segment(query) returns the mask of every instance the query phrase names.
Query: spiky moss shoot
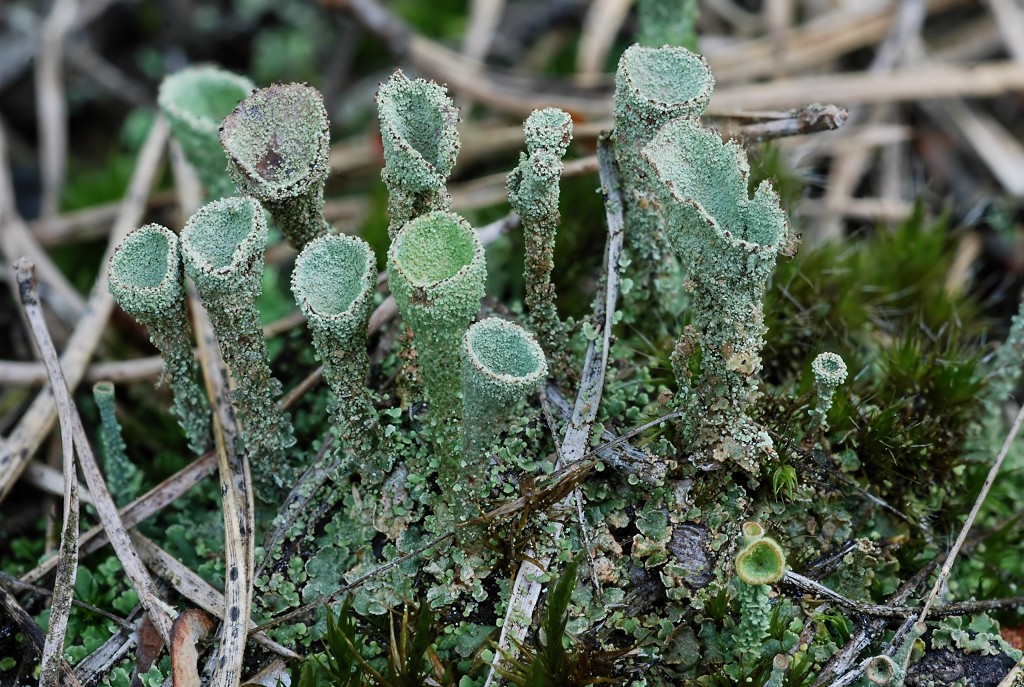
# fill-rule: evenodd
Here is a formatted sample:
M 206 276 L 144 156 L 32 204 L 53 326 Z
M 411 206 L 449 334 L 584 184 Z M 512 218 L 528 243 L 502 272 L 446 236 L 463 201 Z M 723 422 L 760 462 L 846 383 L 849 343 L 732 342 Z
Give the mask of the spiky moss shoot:
M 865 670 L 865 676 L 868 682 L 872 685 L 888 686 L 894 684 L 898 674 L 902 672 L 893 659 L 885 655 L 873 656 L 868 661 Z
M 627 248 L 630 254 L 633 280 L 637 283 L 630 292 L 635 299 L 642 300 L 650 295 L 654 282 L 672 256 L 664 236 L 664 222 L 658 210 L 642 151 L 664 124 L 676 118 L 698 118 L 706 108 L 714 89 L 714 79 L 704 58 L 681 47 L 666 46 L 654 48 L 633 45 L 624 52 L 618 63 L 614 103 L 615 151 L 625 188 L 625 219 Z
M 486 274 L 484 251 L 476 231 L 462 218 L 454 213 L 437 211 L 422 216 L 406 224 L 395 237 L 389 249 L 387 267 L 391 291 L 403 317 L 412 329 L 420 363 L 431 420 L 439 429 L 442 461 L 458 461 L 456 446 L 459 437 L 456 425 L 459 411 L 460 375 L 459 351 L 463 335 L 478 311 L 483 297 Z
M 817 417 L 821 431 L 827 431 L 827 415 L 832 405 L 832 401 L 835 390 L 845 382 L 848 372 L 845 362 L 838 354 L 830 352 L 824 352 L 815 357 L 811 365 L 815 380 L 815 386 L 818 400 L 815 408 L 812 412 Z
M 369 245 L 357 236 L 329 235 L 317 238 L 308 243 L 298 256 L 291 280 L 291 288 L 312 332 L 317 358 L 324 364 L 324 375 L 335 397 L 331 411 L 340 428 L 343 448 L 353 451 L 359 460 L 366 479 L 373 484 L 383 481 L 387 468 L 381 429 L 370 389 L 366 385 L 369 363 L 366 347 L 367 326 L 372 307 L 377 274 L 375 257 Z
M 161 382 L 169 385 L 173 395 L 172 409 L 188 439 L 190 450 L 201 455 L 210 444 L 210 413 L 207 399 L 198 382 L 199 369 L 191 347 L 191 332 L 185 308 L 178 237 L 166 227 L 150 223 L 128 234 L 111 256 L 107 286 L 118 305 L 148 329 L 152 343 L 160 350 L 164 363 Z
M 220 144 L 219 131 L 222 122 L 238 103 L 255 90 L 255 85 L 246 77 L 229 72 L 212 65 L 204 65 L 186 68 L 167 77 L 161 83 L 157 102 L 168 119 L 172 132 L 205 188 L 210 200 L 234 194 L 234 185 L 227 173 L 227 158 Z
M 128 458 L 126 445 L 123 439 L 121 427 L 116 415 L 115 390 L 114 384 L 109 381 L 100 381 L 93 385 L 93 397 L 99 411 L 100 419 L 100 428 L 98 434 L 104 474 L 106 481 L 118 507 L 122 507 L 138 496 L 143 480 L 142 472 Z
M 572 120 L 568 114 L 555 108 L 534 111 L 524 123 L 524 134 L 528 155 L 521 155 L 519 165 L 508 175 L 507 186 L 509 203 L 522 219 L 525 239 L 524 279 L 526 286 L 526 302 L 532 327 L 537 331 L 546 355 L 553 360 L 562 356 L 565 348 L 565 337 L 555 304 L 555 291 L 551 279 L 554 262 L 555 236 L 560 219 L 558 206 L 560 193 L 560 179 L 564 167 L 561 160 L 567 149 L 572 136 Z
M 748 407 L 757 397 L 765 332 L 763 306 L 766 283 L 788 231 L 786 218 L 770 182 L 763 182 L 749 198 L 747 189 L 748 167 L 746 155 L 738 145 L 725 141 L 693 120 L 678 119 L 666 125 L 643 151 L 662 195 L 668 237 L 686 269 L 694 327 L 686 346 L 699 349 L 701 377 L 688 396 L 690 425 L 686 428 L 697 451 L 697 462 L 706 467 L 729 460 L 754 473 L 759 472 L 762 459 L 774 456 L 773 442 L 766 432 L 746 415 Z M 685 388 L 688 378 L 676 380 Z
M 461 348 L 463 401 L 463 463 L 451 478 L 454 484 L 452 503 L 466 502 L 465 489 L 472 491 L 476 477 L 484 475 L 488 450 L 518 405 L 547 376 L 547 365 L 543 351 L 534 336 L 515 323 L 492 317 L 473 324 L 464 335 Z
M 735 567 L 737 575 L 742 582 L 752 586 L 772 584 L 780 580 L 785 575 L 786 567 L 785 555 L 781 547 L 774 539 L 765 536 L 752 542 L 741 549 L 736 558 Z
M 305 84 L 276 85 L 258 90 L 237 105 L 224 121 L 220 131 L 220 139 L 230 161 L 229 172 L 241 191 L 258 199 L 269 211 L 291 245 L 300 250 L 310 240 L 329 231 L 329 226 L 323 215 L 323 193 L 328 171 L 330 131 L 322 96 L 317 90 Z
M 236 388 L 232 394 L 232 401 L 242 428 L 242 435 L 258 495 L 269 502 L 275 500 L 279 490 L 291 483 L 291 469 L 286 469 L 285 448 L 295 444 L 290 419 L 275 405 L 282 385 L 271 375 L 266 344 L 261 329 L 255 302 L 260 293 L 267 229 L 262 210 L 253 198 L 245 197 L 229 197 L 204 205 L 188 220 L 181 234 L 182 252 L 186 272 L 193 281 L 213 324 L 221 352 Z
M 389 235 L 393 238 L 405 223 L 414 218 L 432 211 L 451 209 L 451 199 L 445 187 L 455 163 L 460 146 L 457 125 L 459 120 L 458 111 L 444 87 L 422 79 L 411 80 L 400 70 L 396 70 L 389 80 L 381 85 L 376 96 L 385 164 L 381 175 L 389 191 Z

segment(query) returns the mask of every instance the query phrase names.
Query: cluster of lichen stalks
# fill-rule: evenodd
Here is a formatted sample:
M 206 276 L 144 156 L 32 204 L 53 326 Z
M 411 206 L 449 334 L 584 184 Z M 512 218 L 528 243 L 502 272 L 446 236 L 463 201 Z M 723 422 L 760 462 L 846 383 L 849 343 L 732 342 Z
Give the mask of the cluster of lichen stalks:
M 208 67 L 181 72 L 165 82 L 159 99 L 176 137 L 214 199 L 189 218 L 180 235 L 152 224 L 131 233 L 111 258 L 110 287 L 120 305 L 145 325 L 166 360 L 165 377 L 174 394 L 174 409 L 196 452 L 210 444 L 210 411 L 198 385 L 182 276 L 190 277 L 210 318 L 234 388 L 232 398 L 257 491 L 267 501 L 277 500 L 302 466 L 290 465 L 287 450 L 294 442 L 290 419 L 278 405 L 281 385 L 272 377 L 255 303 L 259 294 L 268 229 L 264 209 L 299 253 L 291 283 L 334 398 L 332 409 L 346 470 L 360 474 L 367 488 L 380 487 L 396 467 L 394 447 L 376 409 L 379 401 L 368 386 L 367 326 L 377 283 L 373 250 L 360 238 L 333 234 L 323 215 L 323 192 L 328 170 L 329 128 L 321 96 L 312 88 L 294 83 L 256 90 L 245 80 Z M 478 232 L 452 211 L 446 184 L 458 153 L 457 111 L 442 86 L 396 72 L 380 90 L 377 96 L 391 216 L 387 272 L 391 292 L 410 331 L 428 414 L 441 494 L 434 513 L 445 523 L 461 522 L 478 512 L 479 476 L 497 456 L 492 449 L 517 405 L 547 377 L 549 359 L 558 378 L 568 365 L 567 333 L 557 313 L 551 278 L 562 162 L 572 135 L 571 117 L 555 108 L 534 112 L 524 125 L 526 152 L 508 180 L 509 201 L 524 223 L 528 320 L 538 339 L 513 322 L 492 317 L 477 321 L 487 272 Z M 633 306 L 655 299 L 674 252 L 684 270 L 693 320 L 681 334 L 672 357 L 683 415 L 681 452 L 702 469 L 737 468 L 756 477 L 775 456 L 771 437 L 747 413 L 758 392 L 765 329 L 762 304 L 768 277 L 789 231 L 771 183 L 762 183 L 751 198 L 747 190 L 748 167 L 744 151 L 698 123 L 714 88 L 705 60 L 682 48 L 633 47 L 622 56 L 616 78 L 614 146 L 624 185 L 626 237 L 634 284 Z M 768 585 L 778 580 L 785 565 L 781 547 L 751 525 L 735 564 L 741 612 L 739 656 L 759 656 L 767 625 Z M 815 363 L 821 429 L 833 391 L 846 377 L 842 360 L 829 353 Z M 224 166 L 241 195 L 225 197 Z

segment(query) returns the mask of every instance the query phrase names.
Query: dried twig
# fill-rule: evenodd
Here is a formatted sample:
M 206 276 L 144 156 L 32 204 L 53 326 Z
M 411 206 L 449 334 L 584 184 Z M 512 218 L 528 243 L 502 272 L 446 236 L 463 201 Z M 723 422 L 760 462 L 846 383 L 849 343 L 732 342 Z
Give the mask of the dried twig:
M 0 607 L 4 608 L 8 615 L 23 634 L 36 652 L 41 655 L 44 651 L 45 637 L 43 632 L 31 616 L 22 607 L 17 600 L 4 586 L 0 584 Z M 58 666 L 61 678 L 64 682 L 65 687 L 82 687 L 68 663 L 61 654 Z
M 610 138 L 601 138 L 599 142 L 598 155 L 608 226 L 608 239 L 605 257 L 604 285 L 595 298 L 594 319 L 601 336 L 599 348 L 597 341 L 590 341 L 586 350 L 579 392 L 560 450 L 560 458 L 567 467 L 579 461 L 586 452 L 593 423 L 596 418 L 602 394 L 611 342 L 611 334 L 619 286 L 619 263 L 623 242 L 623 211 L 619 176 Z M 508 656 L 514 656 L 525 637 L 542 589 L 537 579 L 551 560 L 550 554 L 537 558 L 533 551 L 528 550 L 521 563 L 512 588 L 496 652 L 483 687 L 489 687 L 497 673 L 497 666 Z M 560 536 L 564 526 L 554 521 L 552 536 L 556 541 Z
M 187 609 L 176 618 L 171 628 L 171 642 L 169 646 L 172 669 L 173 687 L 201 687 L 198 665 L 198 652 L 195 644 L 207 637 L 216 626 L 215 621 L 204 611 L 197 609 Z
M 93 495 L 94 504 L 117 556 L 127 577 L 164 642 L 169 641 L 171 620 L 167 606 L 160 601 L 151 579 L 138 557 L 107 488 L 86 436 L 81 420 L 70 398 L 70 392 L 60 367 L 56 366 L 51 372 L 55 382 L 51 388 L 51 393 L 65 410 L 81 470 Z M 22 259 L 17 266 L 18 286 L 22 301 L 27 305 L 38 300 L 31 263 Z
M 42 214 L 45 219 L 56 214 L 66 175 L 68 126 L 62 74 L 64 45 L 65 37 L 75 23 L 78 12 L 78 0 L 56 0 L 40 29 L 40 48 L 35 68 L 36 110 L 40 134 L 40 145 L 42 176 Z
M 106 286 L 107 269 L 110 255 L 115 247 L 127 233 L 138 226 L 145 204 L 149 189 L 153 183 L 168 135 L 166 119 L 157 117 L 142 148 L 117 220 L 112 230 L 106 253 L 101 261 L 99 273 L 83 312 L 61 358 L 61 366 L 69 389 L 73 390 L 80 382 L 85 369 L 99 341 L 114 304 Z M 6 441 L 0 444 L 0 502 L 7 496 L 36 450 L 52 428 L 57 416 L 51 392 L 43 390 L 37 396 Z
M 57 354 L 42 314 L 33 280 L 33 265 L 23 257 L 16 265 L 16 275 L 22 307 L 48 373 L 59 415 L 62 453 L 63 493 L 62 525 L 50 619 L 41 664 L 40 687 L 52 687 L 58 683 L 60 659 L 63 655 L 64 642 L 74 594 L 78 563 L 79 510 L 78 485 L 73 434 L 74 417 L 78 415 L 63 378 Z

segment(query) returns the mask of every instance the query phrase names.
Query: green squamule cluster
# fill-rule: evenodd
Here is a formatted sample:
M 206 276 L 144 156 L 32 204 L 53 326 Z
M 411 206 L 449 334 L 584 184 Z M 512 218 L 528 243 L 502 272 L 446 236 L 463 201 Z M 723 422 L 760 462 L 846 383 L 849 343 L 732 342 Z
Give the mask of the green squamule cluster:
M 190 448 L 197 454 L 203 453 L 210 444 L 210 413 L 206 397 L 197 381 L 199 372 L 191 344 L 191 332 L 185 309 L 178 236 L 166 228 L 152 223 L 129 233 L 111 256 L 108 287 L 118 305 L 147 328 L 153 343 L 160 351 L 164 361 L 163 379 L 169 384 L 173 394 L 173 410 L 188 438 Z
M 234 185 L 227 174 L 227 158 L 220 144 L 219 131 L 222 121 L 239 102 L 255 90 L 255 85 L 247 78 L 210 65 L 204 65 L 184 69 L 164 79 L 159 89 L 158 104 L 168 119 L 175 139 L 179 142 L 186 157 L 197 173 L 210 200 L 234 194 Z

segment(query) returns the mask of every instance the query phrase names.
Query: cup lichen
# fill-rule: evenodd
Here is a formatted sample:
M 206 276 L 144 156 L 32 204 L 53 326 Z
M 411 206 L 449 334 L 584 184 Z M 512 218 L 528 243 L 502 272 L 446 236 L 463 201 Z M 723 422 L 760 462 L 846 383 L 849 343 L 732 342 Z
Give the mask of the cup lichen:
M 389 249 L 387 266 L 390 287 L 402 316 L 412 329 L 420 356 L 426 397 L 432 418 L 447 425 L 458 415 L 460 383 L 459 351 L 463 334 L 478 311 L 483 297 L 486 268 L 483 248 L 476 231 L 462 218 L 454 213 L 437 211 L 422 216 L 406 224 L 394 239 Z
M 222 122 L 238 103 L 255 90 L 255 85 L 247 78 L 211 65 L 202 65 L 183 69 L 165 78 L 161 83 L 157 102 L 168 119 L 174 138 L 179 142 L 186 157 L 195 170 L 210 200 L 234 194 L 234 185 L 227 173 L 227 158 L 220 144 L 219 131 Z
M 457 126 L 459 119 L 458 110 L 441 85 L 421 79 L 410 80 L 401 70 L 396 70 L 389 80 L 380 86 L 376 97 L 385 165 L 381 175 L 389 191 L 389 235 L 393 238 L 407 221 L 429 212 L 451 210 L 451 200 L 445 185 L 455 163 L 460 146 Z
M 208 402 L 198 382 L 199 368 L 191 347 L 191 330 L 185 309 L 178 236 L 161 225 L 149 224 L 129 233 L 114 251 L 109 266 L 108 287 L 118 305 L 147 328 L 152 342 L 160 350 L 164 363 L 161 380 L 170 386 L 173 396 L 173 410 L 186 434 L 191 450 L 200 455 L 210 444 L 210 412 Z
M 660 191 L 668 238 L 683 264 L 692 312 L 692 327 L 685 330 L 678 347 L 680 357 L 691 358 L 699 352 L 701 379 L 691 387 L 689 378 L 676 378 L 685 393 L 691 419 L 690 438 L 694 445 L 696 462 L 707 469 L 728 459 L 757 474 L 763 459 L 775 457 L 773 443 L 767 432 L 746 415 L 748 408 L 757 397 L 765 332 L 763 302 L 767 281 L 788 231 L 787 220 L 770 182 L 761 182 L 751 199 L 747 189 L 749 170 L 745 153 L 738 145 L 723 140 L 693 120 L 681 118 L 666 124 L 642 151 Z M 677 373 L 686 366 L 676 365 Z
M 370 389 L 366 385 L 369 363 L 366 347 L 367 325 L 372 307 L 377 274 L 375 257 L 370 246 L 360 238 L 346 235 L 328 235 L 311 240 L 298 256 L 292 276 L 291 288 L 312 333 L 317 356 L 324 366 L 324 375 L 334 395 L 331 411 L 341 431 L 343 449 L 353 450 L 360 459 L 367 481 L 379 484 L 384 478 L 388 467 L 385 463 L 382 432 Z
M 821 431 L 824 432 L 828 430 L 827 416 L 831 407 L 835 390 L 845 382 L 848 372 L 844 361 L 838 354 L 830 352 L 823 352 L 814 358 L 811 368 L 814 375 L 817 398 L 816 406 L 812 412 L 817 417 Z
M 329 226 L 323 215 L 324 188 L 329 169 L 330 135 L 329 124 L 322 96 L 317 90 L 305 84 L 275 84 L 258 90 L 239 103 L 225 119 L 220 131 L 220 140 L 230 162 L 228 170 L 241 191 L 256 198 L 265 206 L 292 246 L 300 250 L 310 240 L 329 231 Z
M 232 401 L 242 428 L 242 436 L 258 493 L 265 499 L 273 499 L 276 491 L 289 485 L 291 476 L 285 468 L 284 449 L 294 444 L 290 419 L 277 407 L 276 400 L 281 393 L 281 383 L 272 376 L 268 361 L 268 353 L 255 303 L 261 291 L 264 251 L 268 232 L 262 209 L 254 199 L 247 197 L 229 197 L 204 205 L 187 221 L 181 235 L 182 253 L 186 272 L 193 281 L 214 328 L 220 349 L 234 385 Z

